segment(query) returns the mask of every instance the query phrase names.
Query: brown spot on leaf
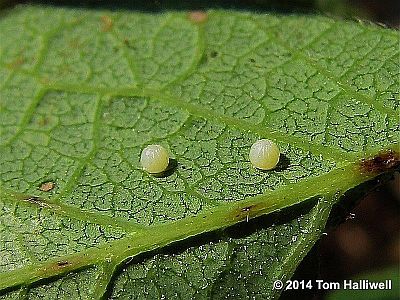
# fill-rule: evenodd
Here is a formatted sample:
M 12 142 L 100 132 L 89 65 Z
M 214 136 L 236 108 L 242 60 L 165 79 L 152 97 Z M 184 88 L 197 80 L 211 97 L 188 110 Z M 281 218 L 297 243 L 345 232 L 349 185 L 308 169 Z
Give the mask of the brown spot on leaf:
M 188 17 L 190 21 L 196 24 L 200 24 L 205 22 L 207 20 L 208 16 L 206 12 L 202 11 L 193 11 L 188 13 Z
M 55 187 L 55 183 L 50 181 L 48 182 L 46 182 L 42 183 L 40 187 L 38 188 L 42 191 L 47 192 L 51 190 Z
M 125 46 L 131 49 L 135 49 L 135 47 L 132 41 L 131 42 L 128 38 L 124 38 L 123 42 Z
M 47 77 L 41 77 L 40 79 L 39 77 L 39 82 L 43 84 L 49 84 L 50 83 L 50 79 Z
M 39 126 L 45 126 L 49 123 L 49 119 L 47 117 L 43 116 L 39 118 L 37 122 Z
M 218 56 L 218 52 L 214 50 L 210 52 L 210 57 L 213 58 L 217 57 Z
M 83 43 L 77 38 L 75 37 L 71 39 L 68 44 L 70 48 L 74 49 L 78 49 L 82 47 L 83 45 Z
M 389 151 L 382 152 L 378 154 L 372 158 L 362 160 L 360 166 L 362 173 L 380 173 L 394 169 L 400 167 L 400 156 L 398 152 L 391 150 L 387 150 Z
M 6 64 L 6 67 L 11 70 L 17 69 L 18 68 L 25 63 L 25 59 L 21 56 L 18 56 L 18 57 L 14 59 L 14 60 L 9 63 Z
M 111 18 L 109 16 L 105 15 L 104 15 L 100 17 L 101 21 L 101 31 L 105 32 L 109 31 L 112 27 L 113 26 L 113 22 Z

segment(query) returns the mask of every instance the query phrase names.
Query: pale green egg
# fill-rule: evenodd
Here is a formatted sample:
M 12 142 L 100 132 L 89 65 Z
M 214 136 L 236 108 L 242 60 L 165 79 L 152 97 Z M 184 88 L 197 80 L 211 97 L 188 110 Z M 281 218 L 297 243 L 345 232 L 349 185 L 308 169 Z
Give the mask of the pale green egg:
M 149 145 L 144 148 L 141 154 L 140 162 L 144 170 L 150 173 L 155 174 L 160 173 L 166 170 L 168 166 L 169 162 L 169 155 L 166 149 L 160 145 Z
M 279 161 L 280 155 L 280 151 L 277 145 L 273 142 L 266 139 L 262 139 L 255 142 L 251 147 L 249 155 L 249 159 L 253 166 L 259 169 L 266 170 L 270 170 L 275 168 Z

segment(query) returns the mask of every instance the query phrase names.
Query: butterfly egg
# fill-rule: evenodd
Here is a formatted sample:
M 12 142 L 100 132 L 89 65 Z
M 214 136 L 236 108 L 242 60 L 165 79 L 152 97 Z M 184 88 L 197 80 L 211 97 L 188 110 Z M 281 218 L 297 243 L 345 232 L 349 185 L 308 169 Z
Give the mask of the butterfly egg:
M 270 170 L 276 167 L 279 161 L 280 151 L 277 145 L 273 142 L 266 139 L 262 139 L 255 142 L 251 147 L 249 155 L 249 159 L 253 166 L 259 169 L 266 170 Z
M 141 154 L 140 162 L 144 170 L 148 172 L 153 174 L 160 173 L 166 170 L 168 166 L 169 162 L 169 157 L 168 153 L 165 148 L 160 145 L 149 145 L 144 148 Z

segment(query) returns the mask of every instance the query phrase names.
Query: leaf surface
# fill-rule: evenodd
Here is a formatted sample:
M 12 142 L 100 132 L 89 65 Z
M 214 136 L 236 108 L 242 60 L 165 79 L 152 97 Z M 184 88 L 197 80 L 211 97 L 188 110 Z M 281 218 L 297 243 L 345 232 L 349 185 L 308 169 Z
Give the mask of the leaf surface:
M 288 280 L 299 263 L 322 233 L 333 204 L 347 191 L 398 166 L 399 110 L 399 37 L 397 32 L 375 26 L 308 16 L 278 16 L 229 11 L 145 13 L 126 11 L 117 12 L 61 8 L 23 6 L 5 12 L 0 18 L 0 124 L 1 128 L 0 167 L 1 190 L 0 207 L 0 290 L 4 299 L 25 298 L 137 298 L 141 299 L 276 298 L 281 291 L 272 289 L 273 280 Z M 141 169 L 139 159 L 142 148 L 151 143 L 163 144 L 176 162 L 164 177 L 152 177 Z M 248 153 L 253 142 L 261 138 L 275 140 L 282 152 L 280 164 L 274 171 L 262 172 L 249 165 Z

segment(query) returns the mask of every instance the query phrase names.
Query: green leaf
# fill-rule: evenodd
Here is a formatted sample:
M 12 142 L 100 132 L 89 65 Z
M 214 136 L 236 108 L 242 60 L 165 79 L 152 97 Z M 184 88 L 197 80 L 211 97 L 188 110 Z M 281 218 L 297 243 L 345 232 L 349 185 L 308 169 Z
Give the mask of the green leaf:
M 126 11 L 117 12 L 62 8 L 22 6 L 5 12 L 0 18 L 0 120 L 1 130 L 0 167 L 1 189 L 0 212 L 0 290 L 4 299 L 23 298 L 57 298 L 80 299 L 105 297 L 150 299 L 255 298 L 274 298 L 281 292 L 272 288 L 274 280 L 287 280 L 323 231 L 332 206 L 349 190 L 398 166 L 399 94 L 398 32 L 375 26 L 308 16 L 279 16 L 230 11 L 145 13 Z M 141 170 L 139 155 L 144 146 L 151 143 L 163 144 L 177 163 L 166 177 L 154 177 Z M 275 140 L 282 152 L 281 162 L 274 171 L 262 172 L 253 168 L 248 161 L 249 146 L 260 137 Z

